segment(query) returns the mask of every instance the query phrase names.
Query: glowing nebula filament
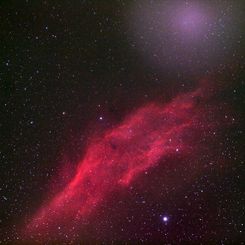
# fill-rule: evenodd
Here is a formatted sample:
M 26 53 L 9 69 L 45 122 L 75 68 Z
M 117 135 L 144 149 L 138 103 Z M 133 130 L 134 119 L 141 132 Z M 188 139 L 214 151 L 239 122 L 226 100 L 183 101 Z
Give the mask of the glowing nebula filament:
M 26 233 L 32 236 L 39 236 L 44 237 L 48 234 L 57 234 L 61 223 L 63 228 L 68 233 L 80 224 L 82 220 L 91 214 L 115 188 L 126 188 L 137 176 L 158 164 L 161 159 L 170 154 L 184 154 L 192 151 L 191 140 L 191 135 L 196 129 L 200 130 L 208 126 L 203 119 L 203 109 L 200 101 L 204 96 L 203 89 L 200 88 L 192 92 L 180 95 L 175 98 L 169 103 L 165 105 L 160 105 L 152 103 L 144 106 L 133 112 L 120 124 L 114 128 L 106 131 L 103 135 L 90 141 L 84 157 L 78 165 L 75 175 L 65 188 L 53 198 L 49 204 L 42 207 L 32 219 L 26 228 Z M 166 221 L 167 217 L 162 218 Z

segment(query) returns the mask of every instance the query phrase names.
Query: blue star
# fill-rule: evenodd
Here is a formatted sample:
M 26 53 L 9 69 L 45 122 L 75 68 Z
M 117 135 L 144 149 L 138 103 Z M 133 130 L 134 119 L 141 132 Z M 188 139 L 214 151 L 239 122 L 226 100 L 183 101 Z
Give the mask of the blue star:
M 167 216 L 163 216 L 162 219 L 165 223 L 168 222 L 169 218 Z

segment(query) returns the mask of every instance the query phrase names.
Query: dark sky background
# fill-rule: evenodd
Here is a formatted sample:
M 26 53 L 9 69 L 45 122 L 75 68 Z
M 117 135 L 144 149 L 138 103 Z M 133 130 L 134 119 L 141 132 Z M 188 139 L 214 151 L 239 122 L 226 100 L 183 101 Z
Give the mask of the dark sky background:
M 117 124 L 133 109 L 152 101 L 165 103 L 178 94 L 195 88 L 200 80 L 204 78 L 212 80 L 221 90 L 215 100 L 228 106 L 236 121 L 235 125 L 228 129 L 224 129 L 214 147 L 218 147 L 209 158 L 222 159 L 222 164 L 202 174 L 183 188 L 176 176 L 166 184 L 160 181 L 171 173 L 171 166 L 165 174 L 159 175 L 159 170 L 153 170 L 151 176 L 135 184 L 137 191 L 124 192 L 104 203 L 103 211 L 93 219 L 84 236 L 86 241 L 122 241 L 152 242 L 156 241 L 177 243 L 183 241 L 218 241 L 240 243 L 245 240 L 244 167 L 245 119 L 244 28 L 244 18 L 235 18 L 222 45 L 234 44 L 228 53 L 219 51 L 219 59 L 214 65 L 194 71 L 186 69 L 177 69 L 171 65 L 156 66 L 142 55 L 132 34 L 128 13 L 133 1 L 140 8 L 140 1 L 107 0 L 81 1 L 27 1 L 1 0 L 0 5 L 0 41 L 1 45 L 0 58 L 0 177 L 0 243 L 12 242 L 19 238 L 18 227 L 37 210 L 50 193 L 50 184 L 55 185 L 54 190 L 62 188 L 64 181 L 59 183 L 58 176 L 65 163 L 69 162 L 65 178 L 69 179 L 75 171 L 75 166 L 84 153 L 87 138 L 93 133 L 94 128 L 104 130 Z M 244 10 L 244 1 L 223 1 L 230 5 L 239 6 L 240 11 Z M 169 224 L 164 224 L 159 217 L 166 214 L 170 218 Z M 170 159 L 177 169 L 180 164 L 178 159 Z M 134 219 L 133 225 L 128 224 L 128 216 Z M 157 191 L 162 195 L 153 195 Z M 172 188 L 177 189 L 172 195 Z M 213 1 L 214 5 L 221 1 Z M 144 200 L 145 205 L 139 205 Z M 230 10 L 232 15 L 237 13 Z M 234 35 L 232 28 L 236 30 Z

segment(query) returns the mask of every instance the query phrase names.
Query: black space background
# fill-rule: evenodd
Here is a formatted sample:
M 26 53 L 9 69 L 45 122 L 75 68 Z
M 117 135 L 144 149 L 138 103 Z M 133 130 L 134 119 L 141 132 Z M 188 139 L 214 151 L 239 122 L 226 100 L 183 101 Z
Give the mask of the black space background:
M 170 70 L 163 72 L 146 65 L 139 53 L 133 48 L 127 35 L 127 28 L 124 24 L 125 10 L 130 1 L 75 1 L 0 1 L 0 111 L 0 239 L 5 242 L 15 236 L 15 226 L 22 222 L 22 219 L 31 214 L 38 208 L 48 190 L 50 181 L 66 157 L 74 165 L 82 154 L 87 137 L 95 126 L 104 129 L 116 124 L 131 110 L 149 101 L 167 101 L 180 92 L 195 87 L 197 79 L 202 78 L 202 74 L 190 76 L 181 72 L 177 74 Z M 229 214 L 226 218 L 233 217 L 232 224 L 225 226 L 229 239 L 242 241 L 244 237 L 244 133 L 245 84 L 244 63 L 244 45 L 240 45 L 236 51 L 240 55 L 211 74 L 213 80 L 218 79 L 224 88 L 221 97 L 232 109 L 239 123 L 227 133 L 224 152 L 228 155 L 231 166 L 225 175 L 214 181 L 215 185 L 223 194 L 217 197 Z M 242 233 L 238 239 L 236 232 L 241 230 Z M 102 124 L 98 119 L 101 115 L 104 119 Z

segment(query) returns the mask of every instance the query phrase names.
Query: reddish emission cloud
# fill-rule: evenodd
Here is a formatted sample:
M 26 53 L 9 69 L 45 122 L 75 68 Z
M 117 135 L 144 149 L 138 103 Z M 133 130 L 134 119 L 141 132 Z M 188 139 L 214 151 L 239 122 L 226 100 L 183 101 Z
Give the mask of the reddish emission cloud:
M 192 92 L 183 94 L 175 98 L 169 103 L 165 105 L 149 104 L 135 111 L 116 127 L 105 132 L 102 136 L 92 140 L 89 144 L 83 159 L 79 163 L 75 174 L 73 178 L 62 191 L 55 196 L 47 205 L 40 208 L 25 229 L 25 236 L 29 237 L 39 237 L 43 239 L 49 234 L 56 236 L 61 228 L 69 234 L 81 224 L 83 220 L 90 216 L 110 193 L 119 188 L 126 188 L 135 178 L 148 169 L 157 165 L 159 161 L 170 154 L 186 154 L 192 151 L 192 144 L 195 144 L 194 139 L 190 140 L 191 136 L 196 129 L 200 131 L 210 126 L 205 119 L 204 99 L 205 90 L 200 88 Z

